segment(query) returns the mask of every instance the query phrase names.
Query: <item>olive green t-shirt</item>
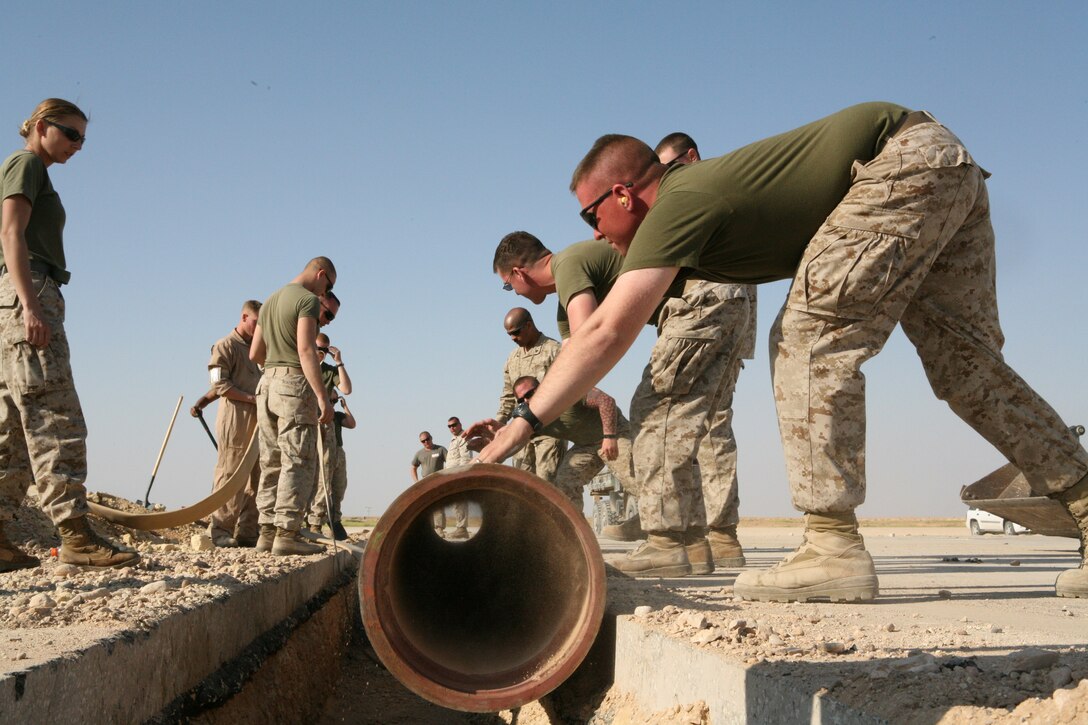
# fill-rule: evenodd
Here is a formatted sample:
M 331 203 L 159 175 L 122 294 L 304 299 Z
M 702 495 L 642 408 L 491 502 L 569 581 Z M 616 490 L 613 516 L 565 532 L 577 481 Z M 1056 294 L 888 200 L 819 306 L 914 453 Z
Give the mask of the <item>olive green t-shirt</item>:
M 29 258 L 51 265 L 55 271 L 54 277 L 60 281 L 67 281 L 69 276 L 65 268 L 65 258 L 63 246 L 63 230 L 66 220 L 66 215 L 59 196 L 52 186 L 46 167 L 39 157 L 28 151 L 18 151 L 7 158 L 0 167 L 0 201 L 16 195 L 24 195 L 33 206 L 25 233 Z M 0 264 L 4 264 L 2 248 L 0 249 Z
M 551 269 L 559 299 L 557 311 L 557 325 L 562 339 L 568 339 L 571 334 L 567 306 L 571 298 L 582 291 L 590 290 L 599 305 L 605 298 L 619 276 L 623 263 L 623 257 L 604 240 L 588 240 L 573 244 L 552 256 Z M 673 285 L 665 296 L 678 296 L 682 291 L 682 285 Z M 660 307 L 653 314 L 646 324 L 656 324 Z
M 306 317 L 317 319 L 320 311 L 320 300 L 299 283 L 289 283 L 269 297 L 260 309 L 258 319 L 266 349 L 265 368 L 282 367 L 301 367 L 297 346 L 297 324 L 299 318 Z
M 909 112 L 907 108 L 890 103 L 876 102 L 856 105 L 792 131 L 751 144 L 723 156 L 668 169 L 661 181 L 656 200 L 632 241 L 621 271 L 665 267 L 686 269 L 691 276 L 720 282 L 761 283 L 792 277 L 806 245 L 849 188 L 853 161 L 869 162 L 879 153 L 892 127 Z
M 551 263 L 551 271 L 555 281 L 558 298 L 557 323 L 562 339 L 569 338 L 571 332 L 566 307 L 571 298 L 582 291 L 590 290 L 599 305 L 611 289 L 621 269 L 624 258 L 603 240 L 588 240 L 576 243 L 553 255 Z

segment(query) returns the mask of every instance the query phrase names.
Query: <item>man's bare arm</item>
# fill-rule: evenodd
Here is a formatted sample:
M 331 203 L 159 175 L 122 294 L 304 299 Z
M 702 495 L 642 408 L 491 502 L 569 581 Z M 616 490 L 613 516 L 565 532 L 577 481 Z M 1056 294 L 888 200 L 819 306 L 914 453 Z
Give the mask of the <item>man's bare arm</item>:
M 252 361 L 263 366 L 266 358 L 266 345 L 263 339 L 262 329 L 259 322 L 255 329 L 252 341 L 251 342 L 249 356 Z
M 631 271 L 621 275 L 604 301 L 566 344 L 535 393 L 530 406 L 533 413 L 543 423 L 549 423 L 585 395 L 622 357 L 631 346 L 678 273 L 678 268 L 651 268 Z M 496 436 L 495 440 L 482 451 L 478 459 L 487 462 L 501 461 L 524 445 L 532 434 L 531 426 L 524 419 L 513 419 Z
M 320 411 L 319 418 L 319 423 L 328 423 L 332 417 L 332 411 L 328 398 L 328 393 L 324 386 L 318 361 L 315 341 L 317 333 L 317 322 L 315 318 L 305 317 L 299 317 L 296 326 L 296 348 L 303 372 L 318 402 Z
M 597 301 L 592 289 L 587 289 L 579 292 L 569 298 L 566 308 L 571 335 L 573 336 L 596 310 L 598 306 Z

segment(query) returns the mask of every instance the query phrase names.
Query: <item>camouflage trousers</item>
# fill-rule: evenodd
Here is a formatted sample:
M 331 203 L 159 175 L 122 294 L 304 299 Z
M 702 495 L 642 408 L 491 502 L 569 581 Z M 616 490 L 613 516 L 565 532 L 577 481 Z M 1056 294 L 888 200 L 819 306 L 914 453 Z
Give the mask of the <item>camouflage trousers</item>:
M 679 531 L 711 525 L 724 526 L 736 521 L 739 502 L 736 469 L 736 446 L 731 427 L 733 390 L 741 367 L 740 356 L 753 311 L 750 299 L 730 295 L 726 285 L 704 282 L 689 282 L 682 297 L 668 299 L 659 318 L 659 338 L 631 402 L 631 418 L 635 433 L 633 455 L 642 528 L 649 532 Z M 700 463 L 702 485 L 696 481 L 693 463 L 697 458 Z
M 603 466 L 607 465 L 609 469 L 620 481 L 625 490 L 634 493 L 638 491 L 634 475 L 630 427 L 625 420 L 618 427 L 616 440 L 618 452 L 616 460 L 607 461 L 600 454 L 601 441 L 583 445 L 574 444 L 566 453 L 558 468 L 555 483 L 556 487 L 568 497 L 579 511 L 583 510 L 584 487 L 600 472 Z
M 467 503 L 463 501 L 459 501 L 443 506 L 438 507 L 432 512 L 433 520 L 433 524 L 436 530 L 442 530 L 446 528 L 447 524 L 447 508 L 449 511 L 449 517 L 453 519 L 455 528 L 467 528 L 468 507 Z
M 341 521 L 341 504 L 347 489 L 346 458 L 343 448 L 337 444 L 334 427 L 331 423 L 323 426 L 324 456 L 323 460 L 324 472 L 324 480 L 319 476 L 315 484 L 314 493 L 307 519 L 311 525 L 320 525 L 326 522 L 333 523 Z M 333 511 L 328 511 L 330 504 Z
M 257 426 L 255 405 L 220 398 L 216 424 L 218 443 L 218 456 L 213 481 L 213 492 L 222 488 L 243 461 L 250 439 Z M 209 535 L 214 537 L 222 535 L 251 539 L 258 537 L 258 517 L 256 498 L 260 477 L 260 465 L 254 465 L 249 475 L 247 484 L 210 516 Z
M 559 465 L 566 451 L 567 442 L 548 436 L 536 436 L 529 441 L 522 450 L 513 457 L 512 464 L 517 468 L 528 471 L 550 482 L 554 482 Z
M 935 395 L 1024 472 L 1033 490 L 1042 495 L 1072 486 L 1088 469 L 1088 456 L 1054 410 L 1004 362 L 995 290 L 995 247 L 985 176 L 958 138 L 937 122 L 914 125 L 888 140 L 883 150 L 869 164 L 854 163 L 851 188 L 807 246 L 784 306 L 772 330 L 770 347 L 775 397 L 794 507 L 807 512 L 844 512 L 861 505 L 865 496 L 865 379 L 860 366 L 882 348 L 898 321 L 916 349 Z
M 41 509 L 56 523 L 88 513 L 84 483 L 87 475 L 86 426 L 72 375 L 68 342 L 64 328 L 65 304 L 59 289 L 53 280 L 39 272 L 30 273 L 46 321 L 52 329 L 50 343 L 44 348 L 35 348 L 26 341 L 23 311 L 9 274 L 0 275 L 0 519 L 9 518 L 33 483 Z
M 261 476 L 257 494 L 257 504 L 260 524 L 274 524 L 280 528 L 296 531 L 300 529 L 306 507 L 311 499 L 316 481 L 318 460 L 316 435 L 319 412 L 318 403 L 304 375 L 296 369 L 275 367 L 265 370 L 257 389 L 257 414 L 259 435 Z

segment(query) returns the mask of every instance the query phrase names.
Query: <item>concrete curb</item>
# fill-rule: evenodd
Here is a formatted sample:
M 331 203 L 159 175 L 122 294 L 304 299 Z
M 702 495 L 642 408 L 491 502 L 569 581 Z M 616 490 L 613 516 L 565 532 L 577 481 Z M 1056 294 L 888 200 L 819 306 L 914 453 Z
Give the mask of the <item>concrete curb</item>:
M 166 619 L 148 631 L 117 632 L 80 650 L 66 652 L 50 661 L 21 672 L 14 672 L 0 679 L 0 723 L 57 722 L 108 723 L 145 721 L 235 657 L 263 633 L 272 628 L 357 565 L 356 559 L 345 550 L 336 557 L 325 556 L 275 581 L 233 593 L 228 597 Z
M 699 649 L 645 628 L 628 616 L 616 617 L 615 687 L 622 692 L 636 694 L 640 705 L 650 711 L 663 711 L 676 705 L 704 701 L 709 709 L 710 722 L 716 723 L 778 723 L 791 722 L 832 723 L 847 725 L 874 725 L 886 721 L 855 710 L 821 694 L 822 688 L 806 689 L 774 672 L 774 667 L 749 667 L 737 664 L 711 651 Z

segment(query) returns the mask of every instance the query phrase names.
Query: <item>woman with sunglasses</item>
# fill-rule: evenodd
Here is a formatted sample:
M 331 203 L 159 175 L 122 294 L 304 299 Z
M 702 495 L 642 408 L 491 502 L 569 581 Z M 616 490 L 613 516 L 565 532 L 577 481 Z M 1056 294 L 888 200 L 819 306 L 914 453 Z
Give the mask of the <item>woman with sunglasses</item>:
M 10 543 L 3 532 L 3 523 L 33 482 L 41 508 L 52 519 L 62 539 L 60 561 L 71 564 L 114 567 L 130 565 L 139 560 L 139 554 L 118 548 L 95 534 L 86 521 L 86 427 L 71 373 L 68 344 L 64 328 L 64 302 L 59 286 L 69 281 L 63 246 L 64 209 L 47 170 L 54 164 L 64 164 L 83 147 L 87 116 L 71 102 L 53 98 L 41 102 L 19 130 L 26 144 L 0 164 L 0 440 L 0 469 L 6 473 L 5 497 L 0 500 L 0 572 L 37 566 L 39 562 Z

